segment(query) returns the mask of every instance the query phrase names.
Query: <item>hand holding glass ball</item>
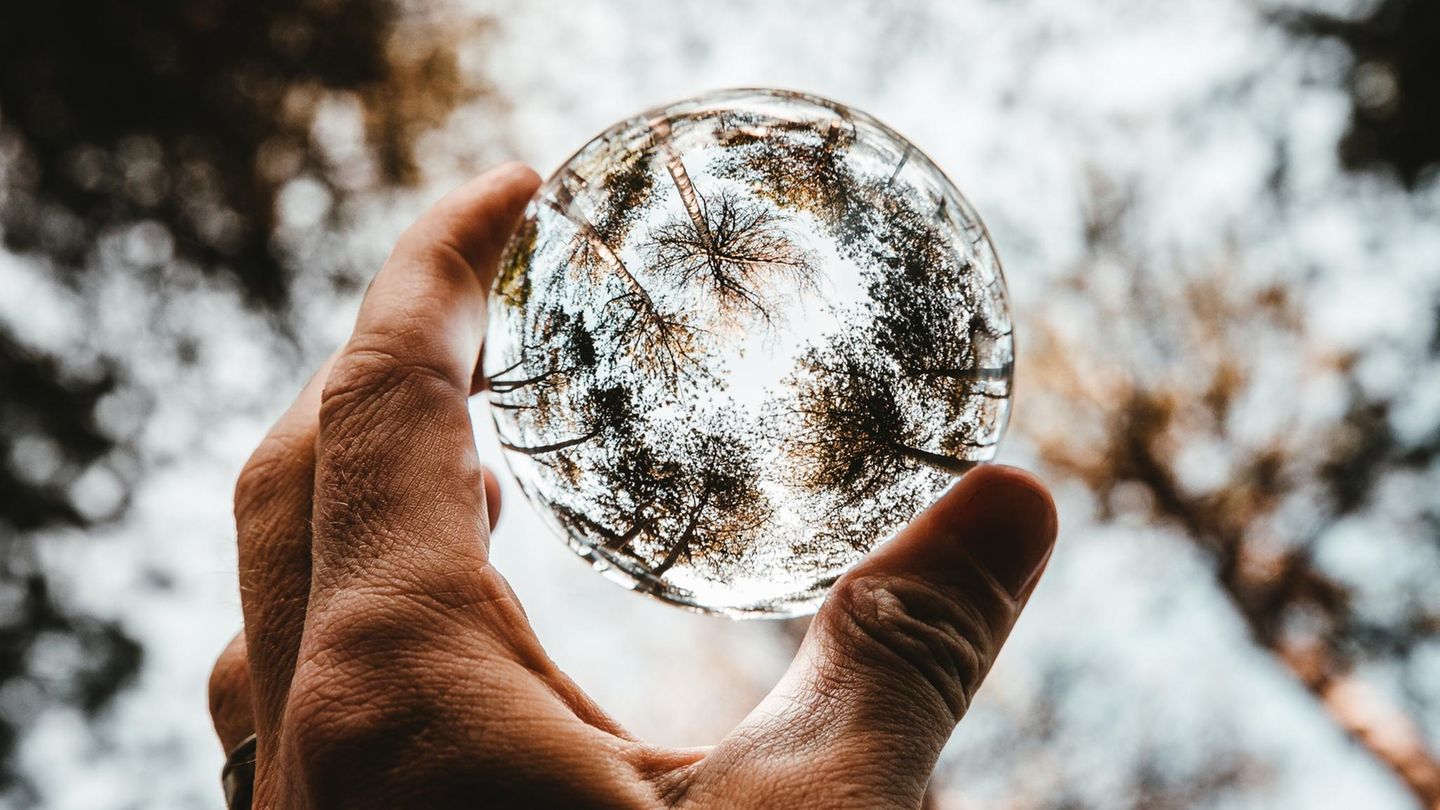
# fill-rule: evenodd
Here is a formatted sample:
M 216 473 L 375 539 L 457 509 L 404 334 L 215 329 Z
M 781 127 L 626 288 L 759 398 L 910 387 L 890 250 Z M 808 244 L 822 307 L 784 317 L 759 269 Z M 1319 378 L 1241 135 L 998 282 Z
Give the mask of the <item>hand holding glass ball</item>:
M 350 338 L 274 426 L 239 476 L 235 507 L 244 631 L 223 653 L 211 677 L 211 706 L 235 806 L 374 807 L 919 807 L 936 760 L 1045 569 L 1057 528 L 1053 504 L 1040 482 L 1013 468 L 970 469 L 992 454 L 1007 412 L 1011 353 L 1003 287 L 985 234 L 961 199 L 924 158 L 870 119 L 824 101 L 749 91 L 684 104 L 623 124 L 585 149 L 547 185 L 522 166 L 500 167 L 453 191 L 408 229 L 367 291 Z M 735 615 L 798 614 L 826 595 L 791 667 L 757 708 L 711 748 L 674 748 L 641 740 L 608 716 L 548 655 L 514 591 L 490 558 L 493 529 L 500 505 L 492 475 L 479 464 L 470 406 L 483 342 L 496 424 L 521 484 L 576 550 L 620 580 L 678 604 Z
M 484 369 L 501 442 L 520 486 L 576 552 L 622 583 L 683 606 L 735 615 L 787 615 L 812 611 L 833 581 L 976 464 L 992 458 L 1008 415 L 1013 349 L 1003 276 L 977 214 L 933 163 L 899 135 L 865 114 L 816 97 L 776 91 L 725 91 L 659 109 L 618 124 L 588 143 L 539 190 L 503 257 L 493 295 Z

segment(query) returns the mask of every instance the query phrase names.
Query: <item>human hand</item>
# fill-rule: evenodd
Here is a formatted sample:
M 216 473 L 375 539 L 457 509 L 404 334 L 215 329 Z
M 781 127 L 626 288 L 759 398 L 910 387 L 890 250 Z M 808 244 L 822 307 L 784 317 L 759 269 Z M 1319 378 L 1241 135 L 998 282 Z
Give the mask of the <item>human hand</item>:
M 869 555 L 833 587 L 787 673 L 769 696 L 727 738 L 710 748 L 676 749 L 648 744 L 630 735 L 588 698 L 547 656 L 509 585 L 489 561 L 490 530 L 498 513 L 498 486 L 478 460 L 466 401 L 475 390 L 488 291 L 500 250 L 539 181 L 531 170 L 514 165 L 495 169 L 448 195 L 406 232 L 365 296 L 352 338 L 313 379 L 256 450 L 239 478 L 235 500 L 244 631 L 222 654 L 211 678 L 211 708 L 220 740 L 228 751 L 253 732 L 257 737 L 254 808 L 694 807 L 918 807 L 939 753 L 979 686 L 1047 562 L 1057 526 L 1053 505 L 1043 485 L 1022 471 L 996 466 L 976 468 L 894 539 Z

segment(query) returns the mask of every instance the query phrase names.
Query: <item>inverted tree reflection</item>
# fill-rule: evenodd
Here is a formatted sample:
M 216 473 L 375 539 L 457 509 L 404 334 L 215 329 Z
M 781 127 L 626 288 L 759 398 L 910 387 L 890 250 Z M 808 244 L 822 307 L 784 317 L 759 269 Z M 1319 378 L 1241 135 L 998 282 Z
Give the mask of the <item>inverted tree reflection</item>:
M 503 443 L 537 476 L 528 489 L 579 546 L 628 572 L 640 587 L 686 602 L 688 582 L 764 578 L 768 566 L 817 588 L 830 571 L 905 521 L 950 481 L 990 455 L 1004 421 L 1011 362 L 1003 289 L 989 257 L 974 248 L 984 233 L 908 148 L 872 121 L 861 128 L 850 111 L 834 105 L 794 119 L 753 111 L 685 110 L 642 116 L 586 147 L 547 184 L 506 258 L 497 287 L 490 388 Z

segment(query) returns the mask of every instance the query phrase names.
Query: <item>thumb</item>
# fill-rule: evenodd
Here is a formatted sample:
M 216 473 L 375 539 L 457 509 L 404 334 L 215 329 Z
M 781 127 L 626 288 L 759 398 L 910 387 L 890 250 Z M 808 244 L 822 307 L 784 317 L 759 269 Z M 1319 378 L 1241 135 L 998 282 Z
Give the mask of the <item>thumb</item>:
M 838 582 L 812 624 L 797 658 L 778 686 L 742 726 L 736 739 L 749 741 L 750 752 L 734 752 L 747 760 L 761 749 L 755 769 L 774 773 L 777 789 L 786 782 L 810 785 L 811 796 L 794 798 L 806 807 L 812 804 L 918 806 L 941 749 L 967 709 L 1048 560 L 1058 527 L 1053 501 L 1042 482 L 1015 468 L 989 466 L 976 468 L 890 542 L 880 547 Z

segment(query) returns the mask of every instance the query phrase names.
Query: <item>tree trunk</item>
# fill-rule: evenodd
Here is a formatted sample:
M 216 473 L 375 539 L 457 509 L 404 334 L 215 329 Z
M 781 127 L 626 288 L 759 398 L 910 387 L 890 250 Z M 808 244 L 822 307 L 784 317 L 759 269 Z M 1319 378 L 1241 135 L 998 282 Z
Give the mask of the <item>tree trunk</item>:
M 1330 650 L 1320 647 L 1297 650 L 1285 649 L 1261 606 L 1265 602 L 1241 576 L 1233 562 L 1245 540 L 1209 518 L 1204 506 L 1186 495 L 1145 434 L 1129 428 L 1122 433 L 1132 438 L 1116 452 L 1135 465 L 1136 474 L 1154 492 L 1159 512 L 1182 525 L 1192 537 L 1213 544 L 1213 550 L 1223 559 L 1217 581 L 1248 627 L 1254 641 L 1281 661 L 1346 735 L 1394 775 L 1424 810 L 1440 810 L 1440 759 L 1430 750 L 1415 722 L 1382 695 L 1362 683 Z M 1298 557 L 1290 563 L 1306 568 L 1291 575 L 1318 581 L 1324 576 Z
M 569 373 L 572 369 L 551 369 L 541 374 L 524 379 L 509 381 L 496 379 L 492 377 L 488 382 L 491 392 L 498 394 L 509 393 L 521 388 L 543 381 L 557 374 Z
M 530 447 L 526 447 L 515 445 L 501 438 L 500 443 L 505 449 L 531 456 L 541 455 L 573 447 L 593 439 L 600 432 L 597 430 L 585 435 L 550 444 Z
M 1422 732 L 1410 718 L 1390 704 L 1384 697 L 1348 673 L 1333 671 L 1340 669 L 1324 651 L 1288 655 L 1277 649 L 1277 654 L 1351 739 L 1371 753 L 1397 777 L 1425 810 L 1440 810 L 1440 762 L 1427 747 Z
M 974 382 L 989 381 L 1005 381 L 1012 369 L 1002 367 L 998 368 L 988 367 L 972 368 L 915 366 L 912 370 L 919 375 L 942 377 Z
M 598 522 L 582 512 L 568 507 L 562 507 L 555 510 L 563 515 L 565 521 L 582 525 L 603 538 L 601 546 L 607 550 L 633 554 L 629 547 L 632 541 L 650 524 L 651 520 L 643 519 L 637 512 L 633 525 L 622 534 Z
M 608 550 L 627 551 L 630 544 L 652 522 L 647 519 L 641 519 L 638 514 L 634 523 L 625 533 L 616 535 L 608 540 L 604 545 Z
M 978 462 L 958 459 L 945 455 L 931 452 L 903 445 L 893 446 L 894 451 L 905 458 L 944 473 L 955 476 L 960 476 L 977 466 Z
M 706 492 L 700 503 L 692 512 L 686 529 L 679 540 L 674 544 L 660 564 L 650 572 L 657 577 L 663 576 L 678 560 L 682 553 L 687 553 L 690 544 L 693 540 L 694 533 L 698 525 L 700 517 L 708 503 L 710 493 Z
M 558 189 L 554 198 L 548 199 L 546 204 L 577 227 L 581 236 L 606 266 L 627 285 L 642 303 L 647 313 L 653 317 L 658 317 L 659 311 L 647 289 L 633 274 L 584 214 L 575 206 L 573 196 L 563 181 L 557 184 Z
M 900 173 L 907 164 L 911 156 L 913 149 L 913 145 L 907 144 L 900 160 L 893 170 L 886 183 L 887 187 L 892 186 Z
M 703 247 L 708 254 L 714 254 L 714 242 L 709 226 L 703 200 L 695 188 L 681 157 L 670 142 L 672 131 L 669 120 L 662 116 L 651 120 L 649 126 L 655 134 L 660 147 L 665 157 L 666 166 Z

